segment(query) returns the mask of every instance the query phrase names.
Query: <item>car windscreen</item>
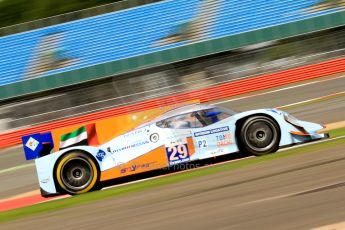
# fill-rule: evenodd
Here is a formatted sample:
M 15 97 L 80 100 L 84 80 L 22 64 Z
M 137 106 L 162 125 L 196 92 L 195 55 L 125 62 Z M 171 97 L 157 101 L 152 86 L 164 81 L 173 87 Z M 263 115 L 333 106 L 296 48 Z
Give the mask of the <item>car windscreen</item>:
M 229 110 L 221 108 L 216 107 L 214 108 L 207 109 L 205 110 L 201 110 L 195 113 L 195 115 L 200 122 L 203 126 L 207 126 L 215 123 L 230 117 L 235 114 L 236 114 L 236 112 Z
M 229 110 L 221 108 L 212 108 L 193 112 L 179 115 L 165 119 L 156 123 L 157 126 L 163 128 L 185 129 L 186 128 L 199 128 L 204 127 L 225 119 L 235 114 L 236 114 L 236 112 Z

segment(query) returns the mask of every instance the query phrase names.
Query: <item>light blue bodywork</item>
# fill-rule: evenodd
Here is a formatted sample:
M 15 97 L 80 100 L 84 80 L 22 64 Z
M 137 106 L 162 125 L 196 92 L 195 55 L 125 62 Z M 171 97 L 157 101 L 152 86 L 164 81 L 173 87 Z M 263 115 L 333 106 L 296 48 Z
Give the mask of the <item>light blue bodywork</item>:
M 190 157 L 189 161 L 204 159 L 227 154 L 239 152 L 238 141 L 235 134 L 237 128 L 236 123 L 240 120 L 256 115 L 261 115 L 268 116 L 274 119 L 279 126 L 281 133 L 279 147 L 287 146 L 320 139 L 327 137 L 327 135 L 316 132 L 324 127 L 319 124 L 297 120 L 294 123 L 298 123 L 299 127 L 288 122 L 286 118 L 288 114 L 282 111 L 274 109 L 260 109 L 237 113 L 225 119 L 201 128 L 175 129 L 157 127 L 158 122 L 168 118 L 193 112 L 217 107 L 203 104 L 197 104 L 183 107 L 170 111 L 155 119 L 109 141 L 97 147 L 89 146 L 77 146 L 66 149 L 40 157 L 35 160 L 39 183 L 41 188 L 45 194 L 54 194 L 58 192 L 54 181 L 54 168 L 56 163 L 62 155 L 72 150 L 81 150 L 90 154 L 98 164 L 100 172 L 115 167 L 132 160 L 157 148 L 163 145 L 167 146 L 171 142 L 177 143 L 186 138 L 193 138 L 195 153 Z M 222 146 L 217 145 L 217 135 L 226 134 L 231 138 L 231 142 L 227 143 Z M 158 134 L 160 140 L 154 141 L 150 140 L 152 134 Z M 302 126 L 306 135 L 299 135 Z M 105 154 L 101 158 L 97 155 L 100 151 Z M 132 147 L 127 149 L 127 145 Z

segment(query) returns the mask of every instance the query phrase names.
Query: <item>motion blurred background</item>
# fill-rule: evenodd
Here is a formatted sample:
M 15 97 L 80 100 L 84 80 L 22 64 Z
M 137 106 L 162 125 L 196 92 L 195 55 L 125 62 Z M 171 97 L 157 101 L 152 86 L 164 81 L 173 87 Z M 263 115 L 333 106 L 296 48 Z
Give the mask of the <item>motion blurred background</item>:
M 0 211 L 24 207 L 13 212 L 31 214 L 30 205 L 48 201 L 39 194 L 35 164 L 24 160 L 20 137 L 31 134 L 40 133 L 67 126 L 85 124 L 94 120 L 132 113 L 194 100 L 221 104 L 225 107 L 240 110 L 269 107 L 278 107 L 304 120 L 326 124 L 344 122 L 345 109 L 345 0 L 103 0 L 0 0 L 0 182 Z M 289 157 L 264 163 L 262 159 L 272 159 L 285 154 L 250 159 L 261 163 L 232 170 L 232 163 L 225 164 L 226 170 L 206 176 L 159 187 L 152 181 L 148 190 L 117 198 L 112 196 L 105 200 L 66 208 L 58 205 L 49 212 L 37 204 L 36 215 L 2 225 L 0 229 L 85 228 L 108 229 L 112 225 L 126 229 L 154 229 L 186 227 L 197 229 L 305 229 L 344 221 L 344 133 L 343 129 L 324 143 L 300 148 Z M 130 115 L 128 124 L 135 119 Z
M 344 56 L 345 38 L 344 0 L 302 0 L 298 1 L 280 0 L 245 0 L 128 0 L 124 1 L 100 0 L 74 0 L 63 2 L 56 0 L 43 1 L 39 0 L 1 0 L 0 5 L 1 18 L 0 41 L 0 132 L 4 140 L 12 133 L 42 124 L 64 119 L 78 116 L 121 106 L 138 103 L 146 100 L 204 88 L 237 79 L 271 73 L 336 59 Z M 20 139 L 17 135 L 14 140 L 2 142 L 2 146 L 19 143 Z M 186 97 L 182 100 L 195 99 Z

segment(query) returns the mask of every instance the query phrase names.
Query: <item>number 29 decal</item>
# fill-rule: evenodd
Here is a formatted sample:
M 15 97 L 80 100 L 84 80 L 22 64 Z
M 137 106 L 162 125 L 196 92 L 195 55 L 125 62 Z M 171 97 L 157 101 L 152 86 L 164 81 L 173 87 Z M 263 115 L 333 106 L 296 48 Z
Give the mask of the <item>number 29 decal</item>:
M 173 165 L 189 161 L 189 156 L 188 145 L 186 144 L 179 144 L 175 146 L 166 147 L 166 152 L 168 157 L 169 165 Z

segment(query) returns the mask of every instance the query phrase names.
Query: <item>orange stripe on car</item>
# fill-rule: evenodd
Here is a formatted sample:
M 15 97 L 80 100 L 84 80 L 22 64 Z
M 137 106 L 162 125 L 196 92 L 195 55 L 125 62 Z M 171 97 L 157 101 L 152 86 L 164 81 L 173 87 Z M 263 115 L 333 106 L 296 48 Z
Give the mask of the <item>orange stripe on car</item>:
M 195 147 L 194 144 L 193 139 L 192 137 L 188 137 L 187 139 L 187 143 L 190 157 L 191 156 L 194 155 L 195 151 Z
M 168 167 L 169 163 L 167 156 L 165 146 L 161 146 L 143 155 L 128 162 L 107 170 L 101 172 L 100 181 L 104 181 L 121 177 L 131 175 L 148 171 Z M 189 156 L 195 155 L 195 150 L 194 143 L 192 137 L 188 137 L 187 142 L 189 152 Z
M 152 170 L 166 167 L 169 165 L 166 153 L 164 146 L 161 146 L 143 155 L 128 162 L 107 170 L 101 172 L 100 181 L 103 181 L 113 179 L 124 176 L 131 175 L 148 171 Z
M 290 133 L 294 135 L 305 136 L 310 136 L 311 134 L 306 132 L 298 131 L 289 131 Z

